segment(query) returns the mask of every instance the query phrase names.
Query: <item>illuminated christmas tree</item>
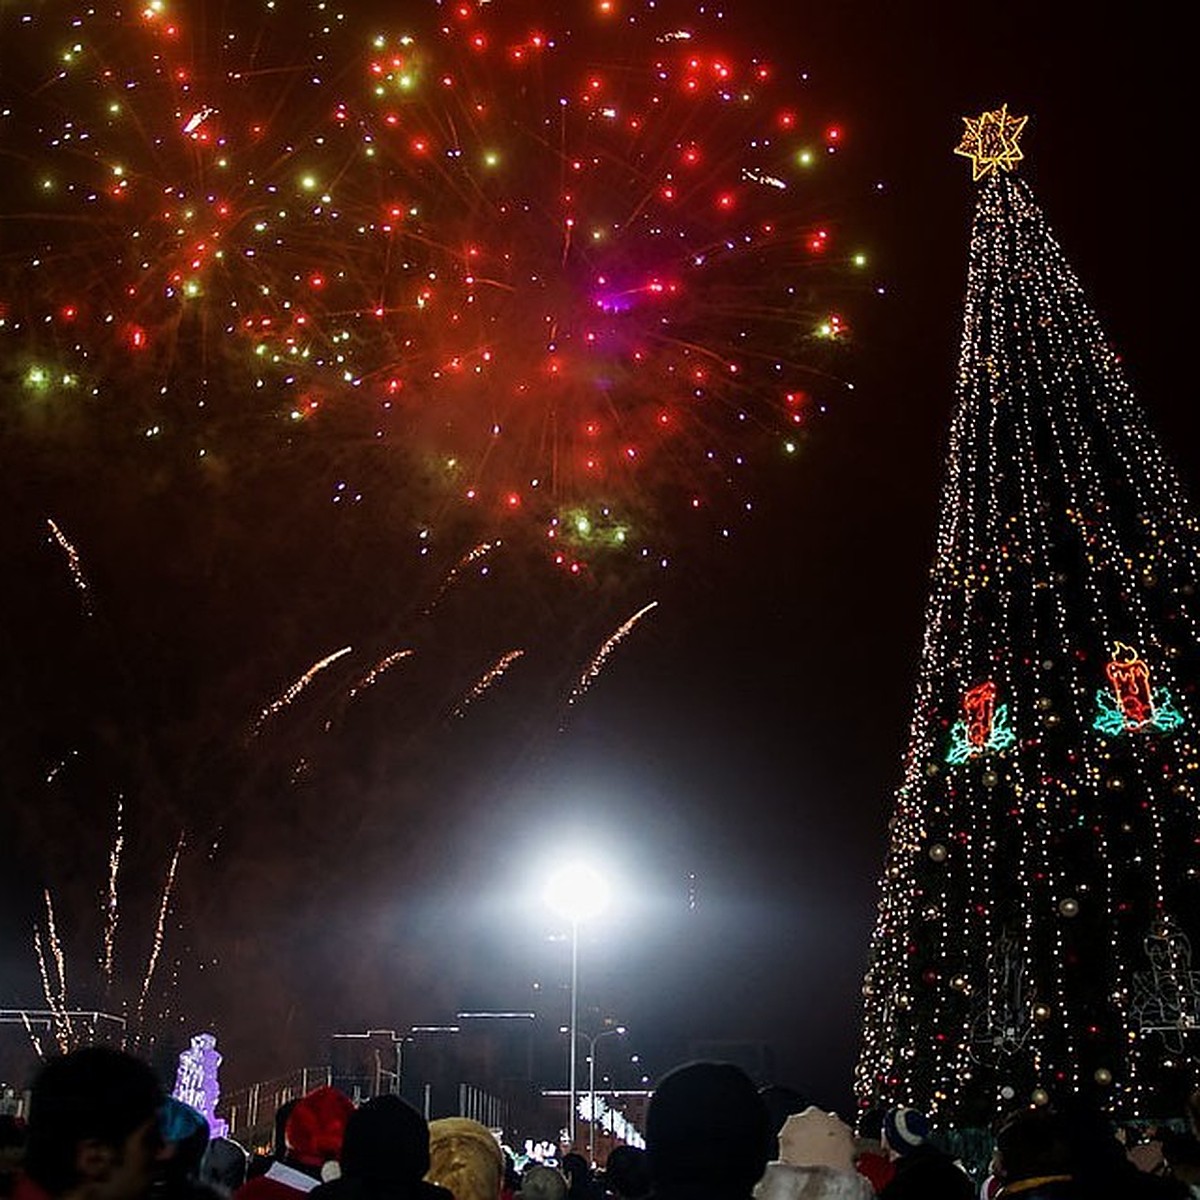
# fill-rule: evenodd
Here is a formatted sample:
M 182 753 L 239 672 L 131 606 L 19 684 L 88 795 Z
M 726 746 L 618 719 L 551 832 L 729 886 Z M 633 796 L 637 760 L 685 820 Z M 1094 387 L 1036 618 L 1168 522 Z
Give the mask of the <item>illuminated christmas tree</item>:
M 1083 1093 L 1127 1116 L 1179 1110 L 1179 1094 L 1192 1083 L 1185 1061 L 1200 1052 L 1200 976 L 1191 969 L 1189 936 L 1200 934 L 1200 835 L 1196 735 L 1198 526 L 1176 475 L 1159 448 L 1083 293 L 1028 186 L 1012 172 L 1022 155 L 1017 141 L 1026 120 L 1001 109 L 968 121 L 960 152 L 971 159 L 980 188 L 972 235 L 957 395 L 910 740 L 895 808 L 865 991 L 865 1035 L 856 1083 L 860 1104 L 913 1103 L 954 1124 L 981 1125 L 1003 1109 Z

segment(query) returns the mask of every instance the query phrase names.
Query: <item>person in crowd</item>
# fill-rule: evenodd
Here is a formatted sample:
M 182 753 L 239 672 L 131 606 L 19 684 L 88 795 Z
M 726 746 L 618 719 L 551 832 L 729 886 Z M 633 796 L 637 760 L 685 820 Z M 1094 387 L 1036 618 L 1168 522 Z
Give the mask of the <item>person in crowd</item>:
M 648 1155 L 644 1149 L 628 1145 L 619 1145 L 611 1151 L 605 1165 L 605 1178 L 608 1194 L 616 1200 L 644 1200 L 651 1195 L 652 1185 Z
M 1200 1198 L 1200 1140 L 1191 1133 L 1168 1132 L 1163 1135 L 1162 1144 L 1165 1163 L 1169 1177 L 1187 1185 L 1193 1199 Z
M 522 1173 L 520 1189 L 516 1194 L 519 1200 L 566 1200 L 568 1192 L 568 1183 L 563 1173 L 555 1168 L 543 1165 L 531 1165 Z
M 1067 1098 L 1059 1108 L 1071 1149 L 1074 1173 L 1079 1185 L 1079 1194 L 1089 1200 L 1187 1200 L 1188 1187 L 1180 1181 L 1139 1171 L 1129 1159 L 1126 1151 L 1106 1117 L 1085 1101 Z
M 501 1191 L 501 1200 L 514 1200 L 520 1190 L 521 1182 L 521 1176 L 517 1170 L 514 1155 L 509 1148 L 501 1144 L 501 1148 L 504 1159 L 504 1173 Z
M 768 1163 L 763 1176 L 754 1191 L 755 1200 L 872 1200 L 874 1192 L 867 1180 L 854 1169 L 855 1143 L 852 1130 L 835 1115 L 811 1106 L 801 1113 L 789 1116 L 778 1133 L 779 1159 Z
M 288 1115 L 284 1128 L 284 1153 L 282 1158 L 272 1164 L 265 1173 L 249 1180 L 236 1192 L 236 1200 L 297 1200 L 297 1195 L 311 1191 L 323 1180 L 335 1177 L 347 1123 L 354 1110 L 351 1100 L 336 1088 L 325 1086 L 316 1089 L 298 1100 Z
M 11 1113 L 0 1114 L 0 1200 L 6 1200 L 11 1195 L 24 1154 L 25 1136 L 25 1123 Z
M 266 1173 L 273 1163 L 283 1161 L 287 1154 L 285 1133 L 287 1120 L 299 1099 L 294 1099 L 285 1102 L 277 1109 L 274 1120 L 274 1134 L 271 1154 L 255 1153 L 248 1163 L 247 1170 L 247 1180 L 255 1178 Z
M 445 1189 L 425 1181 L 424 1177 L 430 1166 L 430 1131 L 424 1117 L 408 1102 L 395 1095 L 385 1095 L 369 1100 L 351 1114 L 347 1122 L 341 1149 L 339 1177 L 321 1184 L 311 1192 L 311 1200 L 452 1200 Z
M 885 1110 L 873 1108 L 864 1111 L 859 1118 L 856 1142 L 855 1167 L 869 1182 L 875 1193 L 880 1193 L 895 1176 L 895 1165 L 882 1144 L 882 1126 Z
M 200 1164 L 200 1180 L 227 1200 L 247 1181 L 249 1161 L 245 1148 L 233 1139 L 222 1137 L 212 1139 L 206 1148 Z
M 748 1200 L 765 1167 L 772 1138 L 767 1110 L 749 1077 L 733 1064 L 697 1061 L 673 1070 L 660 1081 L 651 1098 L 646 1117 L 646 1140 L 655 1200 Z
M 799 1091 L 789 1086 L 778 1084 L 770 1084 L 759 1089 L 759 1094 L 767 1109 L 769 1124 L 772 1133 L 769 1151 L 769 1161 L 777 1161 L 780 1157 L 778 1138 L 778 1133 L 789 1116 L 803 1112 L 812 1106 L 812 1101 Z
M 23 1170 L 13 1187 L 14 1200 L 145 1200 L 159 1172 L 164 1146 L 157 1115 L 164 1096 L 150 1067 L 134 1057 L 106 1046 L 90 1046 L 48 1061 L 35 1080 L 31 1092 Z
M 431 1163 L 425 1179 L 449 1191 L 456 1200 L 498 1200 L 502 1189 L 504 1173 L 504 1158 L 499 1142 L 489 1129 L 478 1122 L 463 1117 L 448 1117 L 432 1121 L 429 1126 Z
M 1046 1109 L 1021 1110 L 1009 1117 L 997 1130 L 992 1172 L 1001 1186 L 998 1195 L 999 1200 L 1085 1200 L 1075 1178 L 1073 1155 L 1065 1123 L 1058 1114 Z
M 881 1200 L 975 1200 L 975 1189 L 970 1179 L 951 1157 L 940 1150 L 929 1141 L 929 1122 L 925 1114 L 909 1107 L 898 1107 L 887 1111 L 882 1124 L 882 1143 L 895 1165 L 895 1175 L 880 1194 Z
M 178 1099 L 168 1097 L 159 1111 L 159 1124 L 165 1147 L 159 1192 L 163 1200 L 219 1200 L 219 1194 L 200 1180 L 200 1165 L 209 1142 L 209 1126 L 201 1113 Z
M 568 1183 L 568 1200 L 601 1200 L 601 1189 L 598 1185 L 587 1159 L 581 1153 L 569 1152 L 562 1157 L 561 1170 Z

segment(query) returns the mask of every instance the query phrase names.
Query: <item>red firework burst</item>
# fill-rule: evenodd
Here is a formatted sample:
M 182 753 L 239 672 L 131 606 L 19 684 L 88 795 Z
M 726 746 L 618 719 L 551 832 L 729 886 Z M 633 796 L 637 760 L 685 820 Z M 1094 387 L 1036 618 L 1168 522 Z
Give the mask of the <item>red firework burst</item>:
M 480 533 L 531 531 L 570 569 L 606 550 L 641 551 L 668 542 L 681 514 L 712 513 L 707 527 L 721 529 L 752 501 L 751 455 L 763 445 L 788 453 L 847 322 L 837 303 L 861 263 L 822 208 L 818 179 L 845 135 L 806 106 L 798 70 L 754 56 L 716 19 L 669 20 L 661 6 L 577 3 L 561 22 L 522 4 L 458 2 L 336 14 L 327 4 L 99 3 L 84 10 L 51 0 L 27 14 L 0 14 L 0 152 L 14 167 L 5 183 L 0 321 L 16 388 L 102 401 L 134 431 L 209 458 L 262 450 L 261 429 L 326 445 L 335 503 L 385 488 L 411 495 L 410 515 L 428 523 L 464 508 Z

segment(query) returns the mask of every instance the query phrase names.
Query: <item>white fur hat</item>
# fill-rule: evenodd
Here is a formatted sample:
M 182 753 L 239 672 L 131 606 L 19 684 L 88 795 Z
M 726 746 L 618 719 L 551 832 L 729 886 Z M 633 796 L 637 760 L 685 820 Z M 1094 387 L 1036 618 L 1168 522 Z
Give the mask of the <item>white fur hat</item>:
M 801 1113 L 789 1116 L 779 1131 L 780 1160 L 791 1165 L 805 1167 L 826 1166 L 845 1171 L 854 1171 L 855 1143 L 852 1130 L 835 1115 L 811 1106 Z

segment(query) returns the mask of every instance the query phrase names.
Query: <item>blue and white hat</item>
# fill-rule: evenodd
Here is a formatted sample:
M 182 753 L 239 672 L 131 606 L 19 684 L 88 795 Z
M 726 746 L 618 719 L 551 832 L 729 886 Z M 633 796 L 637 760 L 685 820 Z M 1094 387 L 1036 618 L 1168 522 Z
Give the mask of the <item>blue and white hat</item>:
M 888 1111 L 883 1121 L 882 1130 L 887 1145 L 897 1154 L 902 1155 L 925 1144 L 929 1134 L 929 1121 L 926 1115 L 915 1109 L 907 1107 L 898 1107 Z

